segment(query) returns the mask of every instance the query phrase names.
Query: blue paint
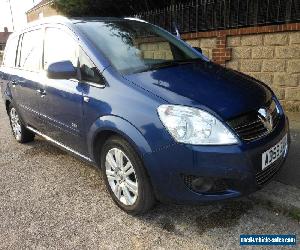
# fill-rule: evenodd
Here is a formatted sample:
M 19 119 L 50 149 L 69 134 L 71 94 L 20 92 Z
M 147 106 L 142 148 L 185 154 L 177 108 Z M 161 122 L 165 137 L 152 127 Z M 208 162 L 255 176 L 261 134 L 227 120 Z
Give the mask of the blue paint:
M 209 61 L 196 51 L 179 39 L 172 37 L 174 41 L 197 60 L 186 63 L 180 63 L 159 68 L 134 71 L 120 70 L 113 65 L 108 55 L 102 52 L 98 45 L 91 41 L 82 29 L 82 23 L 125 21 L 120 19 L 75 20 L 59 19 L 45 19 L 45 21 L 31 24 L 23 31 L 13 34 L 10 39 L 17 38 L 26 32 L 39 28 L 50 27 L 68 29 L 80 46 L 94 64 L 103 79 L 102 83 L 95 84 L 79 79 L 70 79 L 66 75 L 74 75 L 74 69 L 67 62 L 59 62 L 48 67 L 49 75 L 65 75 L 64 79 L 50 79 L 46 73 L 47 68 L 37 72 L 25 70 L 16 65 L 12 67 L 3 65 L 0 69 L 1 86 L 3 98 L 15 104 L 24 123 L 92 160 L 95 165 L 95 155 L 101 152 L 95 152 L 94 143 L 98 135 L 107 130 L 121 135 L 130 142 L 139 154 L 150 177 L 157 198 L 163 201 L 179 203 L 195 203 L 233 198 L 248 194 L 260 188 L 256 182 L 255 176 L 261 169 L 261 154 L 277 143 L 285 134 L 289 134 L 288 121 L 273 92 L 264 84 L 239 72 L 224 68 Z M 212 114 L 233 131 L 227 124 L 228 120 L 258 109 L 273 98 L 280 108 L 280 120 L 278 126 L 268 135 L 248 143 L 240 139 L 236 145 L 212 146 L 189 145 L 177 143 L 167 131 L 157 115 L 157 108 L 163 104 L 175 104 L 199 108 Z M 183 181 L 182 174 L 227 180 L 227 189 L 222 192 L 206 194 L 199 194 L 189 189 Z M 88 102 L 84 102 L 84 97 L 88 97 Z

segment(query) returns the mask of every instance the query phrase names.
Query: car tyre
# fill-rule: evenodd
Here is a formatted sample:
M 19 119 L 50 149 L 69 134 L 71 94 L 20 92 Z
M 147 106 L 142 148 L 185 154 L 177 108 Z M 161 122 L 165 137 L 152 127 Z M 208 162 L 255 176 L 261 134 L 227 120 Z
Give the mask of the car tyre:
M 101 167 L 105 181 L 106 186 L 113 200 L 121 209 L 130 214 L 136 215 L 144 213 L 152 208 L 155 203 L 155 199 L 152 187 L 148 176 L 140 158 L 132 146 L 125 140 L 121 137 L 117 136 L 112 136 L 103 144 L 101 155 Z
M 28 130 L 25 126 L 21 120 L 17 110 L 11 103 L 9 106 L 8 112 L 12 131 L 12 132 L 16 140 L 20 143 L 26 143 L 30 142 L 34 140 L 35 134 Z

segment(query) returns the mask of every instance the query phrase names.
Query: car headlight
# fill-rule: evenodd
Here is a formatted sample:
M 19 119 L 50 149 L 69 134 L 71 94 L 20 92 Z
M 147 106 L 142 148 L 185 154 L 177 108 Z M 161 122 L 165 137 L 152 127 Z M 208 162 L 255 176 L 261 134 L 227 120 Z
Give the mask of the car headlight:
M 177 142 L 188 144 L 199 145 L 224 145 L 235 144 L 238 142 L 236 137 L 226 127 L 217 118 L 205 111 L 195 108 L 188 107 L 184 106 L 174 105 L 162 105 L 158 107 L 158 112 L 160 119 L 166 128 L 172 136 Z

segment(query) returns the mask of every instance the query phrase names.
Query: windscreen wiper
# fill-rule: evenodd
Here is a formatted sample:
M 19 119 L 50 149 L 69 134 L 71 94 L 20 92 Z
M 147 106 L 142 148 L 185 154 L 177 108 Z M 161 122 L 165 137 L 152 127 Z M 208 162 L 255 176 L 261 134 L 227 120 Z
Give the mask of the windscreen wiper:
M 166 61 L 161 63 L 150 65 L 148 66 L 146 70 L 151 70 L 163 68 L 168 67 L 176 66 L 186 64 L 193 63 L 199 61 L 204 61 L 200 58 L 196 58 L 194 59 L 177 60 L 170 61 Z

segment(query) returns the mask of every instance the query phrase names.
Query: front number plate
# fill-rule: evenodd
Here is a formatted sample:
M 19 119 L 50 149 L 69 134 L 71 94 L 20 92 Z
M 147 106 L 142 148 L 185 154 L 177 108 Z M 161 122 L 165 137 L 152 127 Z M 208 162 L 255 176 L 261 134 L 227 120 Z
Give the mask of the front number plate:
M 262 170 L 264 170 L 266 168 L 278 159 L 285 153 L 287 146 L 287 135 L 285 135 L 277 144 L 262 154 Z

